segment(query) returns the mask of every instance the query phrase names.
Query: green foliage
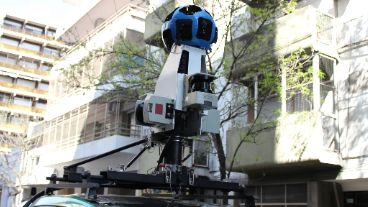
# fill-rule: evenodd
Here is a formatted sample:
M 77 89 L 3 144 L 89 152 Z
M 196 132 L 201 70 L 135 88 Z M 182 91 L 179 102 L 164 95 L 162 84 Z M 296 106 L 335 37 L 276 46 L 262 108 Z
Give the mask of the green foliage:
M 233 39 L 235 31 L 242 31 L 241 24 L 248 24 L 250 19 L 240 18 L 234 20 L 237 11 L 242 11 L 243 5 L 237 3 L 238 1 L 230 0 L 228 5 L 218 0 L 213 2 L 213 8 L 219 8 L 223 14 L 214 13 L 216 21 L 222 22 L 222 27 L 226 30 L 219 37 L 218 43 L 227 41 L 224 54 L 220 59 L 215 61 L 211 54 L 207 54 L 207 64 L 209 72 L 219 77 L 223 81 L 214 87 L 219 99 L 223 100 L 225 105 L 221 110 L 221 123 L 223 124 L 240 116 L 246 116 L 250 108 L 257 106 L 258 110 L 254 112 L 254 121 L 249 123 L 249 131 L 242 135 L 239 144 L 233 155 L 233 161 L 236 157 L 236 154 L 243 142 L 254 141 L 257 134 L 261 131 L 275 126 L 275 121 L 265 123 L 259 115 L 264 103 L 270 95 L 277 95 L 281 97 L 282 89 L 281 82 L 282 72 L 285 71 L 287 88 L 291 90 L 290 96 L 301 91 L 304 95 L 311 93 L 308 84 L 312 81 L 313 72 L 309 64 L 311 55 L 302 49 L 283 57 L 276 57 L 269 49 L 275 34 L 276 28 L 273 22 L 275 18 L 293 12 L 296 6 L 296 0 L 282 0 L 264 1 L 261 7 L 246 8 L 252 17 L 252 28 L 241 38 Z M 129 89 L 140 94 L 144 94 L 153 90 L 157 79 L 168 55 L 161 49 L 145 46 L 143 42 L 139 43 L 134 43 L 121 39 L 111 47 L 92 51 L 78 63 L 73 65 L 63 73 L 70 84 L 75 87 L 100 87 L 108 84 L 115 90 Z M 249 96 L 249 88 L 254 76 L 258 76 L 258 98 Z M 106 63 L 103 72 L 95 73 L 90 70 L 96 59 L 103 59 Z M 230 100 L 226 100 L 224 94 L 231 92 L 236 95 Z M 76 84 L 87 77 L 89 85 L 85 82 Z M 263 53 L 254 53 L 261 49 L 267 50 Z M 205 2 L 200 0 L 193 2 L 201 4 Z M 222 146 L 216 146 L 217 151 L 221 150 Z M 219 48 L 213 48 L 214 54 Z M 221 167 L 224 173 L 225 165 Z M 224 46 L 219 43 L 219 47 Z M 232 167 L 231 163 L 230 172 Z
M 284 57 L 279 60 L 280 69 L 285 71 L 286 79 L 286 88 L 289 93 L 287 98 L 294 96 L 298 93 L 302 93 L 304 95 L 311 95 L 311 90 L 310 85 L 313 81 L 313 69 L 311 66 L 311 60 L 313 56 L 302 49 L 293 52 Z

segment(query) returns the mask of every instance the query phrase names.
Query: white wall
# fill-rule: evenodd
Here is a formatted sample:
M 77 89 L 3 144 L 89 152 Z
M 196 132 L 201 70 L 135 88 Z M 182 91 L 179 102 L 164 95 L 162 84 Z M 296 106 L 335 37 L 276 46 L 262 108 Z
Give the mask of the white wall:
M 61 61 L 55 66 L 51 72 L 52 79 L 50 87 L 50 96 L 53 98 L 48 105 L 48 110 L 46 114 L 46 121 L 91 101 L 92 100 L 102 95 L 102 91 L 90 90 L 84 90 L 79 93 L 56 92 L 59 90 L 65 90 L 65 85 L 60 84 L 57 79 L 60 77 L 60 69 L 64 69 L 69 67 L 72 64 L 78 63 L 83 57 L 87 56 L 89 52 L 95 49 L 105 47 L 106 43 L 112 43 L 119 34 L 125 35 L 125 31 L 129 29 L 144 33 L 144 27 L 145 29 L 144 20 L 146 14 L 144 9 L 133 7 L 124 9 L 116 18 L 111 19 L 111 21 L 103 24 L 90 34 L 88 40 L 85 44 L 74 47 L 62 62 Z M 103 63 L 100 61 L 100 72 L 102 71 Z
M 368 7 L 368 1 L 354 0 L 338 0 L 338 18 L 336 22 L 336 29 L 338 49 L 340 58 L 335 72 L 337 92 L 337 98 L 338 118 L 340 145 L 341 154 L 343 159 L 343 169 L 339 176 L 340 179 L 345 179 L 368 178 L 368 172 L 368 113 L 368 69 L 367 65 L 368 61 L 368 29 L 366 25 L 368 24 L 368 17 L 367 13 Z

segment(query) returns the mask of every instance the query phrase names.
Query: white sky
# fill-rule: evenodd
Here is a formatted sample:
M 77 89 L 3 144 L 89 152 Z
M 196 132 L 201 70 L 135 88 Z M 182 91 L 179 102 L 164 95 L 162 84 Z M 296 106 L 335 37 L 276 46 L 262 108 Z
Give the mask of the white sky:
M 18 17 L 31 20 L 52 26 L 57 27 L 59 33 L 71 26 L 75 22 L 81 17 L 100 0 L 0 0 L 0 12 L 4 12 L 7 14 Z

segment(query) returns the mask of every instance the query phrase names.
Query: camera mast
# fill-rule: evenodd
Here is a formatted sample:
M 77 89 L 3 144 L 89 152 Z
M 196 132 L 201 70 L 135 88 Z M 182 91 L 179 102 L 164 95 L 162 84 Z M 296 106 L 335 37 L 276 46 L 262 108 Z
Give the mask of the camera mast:
M 138 189 L 146 189 L 146 188 L 171 190 L 178 197 L 186 196 L 188 192 L 198 189 L 206 189 L 223 191 L 225 196 L 230 191 L 237 192 L 240 197 L 254 203 L 253 197 L 246 195 L 246 187 L 238 183 L 215 180 L 210 180 L 196 176 L 194 169 L 183 165 L 183 154 L 183 146 L 191 144 L 193 136 L 198 136 L 208 133 L 219 133 L 220 123 L 220 117 L 217 108 L 217 98 L 211 86 L 216 77 L 207 72 L 205 61 L 206 54 L 211 50 L 211 44 L 217 42 L 217 28 L 211 15 L 203 8 L 193 5 L 176 8 L 166 19 L 162 27 L 162 38 L 166 48 L 170 53 L 159 77 L 153 94 L 148 94 L 144 100 L 136 101 L 136 124 L 148 126 L 153 130 L 151 136 L 97 156 L 65 167 L 63 177 L 53 176 L 46 178 L 55 184 L 59 181 L 70 183 L 93 183 L 100 187 L 112 187 Z M 88 172 L 83 170 L 80 166 L 86 163 L 108 156 L 112 154 L 139 145 L 145 146 L 121 171 L 101 171 L 99 175 L 92 175 Z M 141 174 L 124 171 L 129 167 L 148 149 L 158 144 L 164 144 L 164 148 L 158 160 L 157 166 L 153 174 Z

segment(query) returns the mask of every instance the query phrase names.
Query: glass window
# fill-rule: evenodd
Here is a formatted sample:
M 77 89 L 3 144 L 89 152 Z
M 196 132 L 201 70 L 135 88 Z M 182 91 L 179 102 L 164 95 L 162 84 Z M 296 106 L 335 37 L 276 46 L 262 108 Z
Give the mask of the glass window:
M 36 34 L 44 34 L 44 28 L 34 25 L 30 24 L 26 24 L 25 26 L 25 30 Z
M 41 45 L 35 43 L 27 42 L 29 41 L 25 41 L 19 46 L 22 48 L 31 50 L 39 52 L 41 48 Z
M 29 59 L 23 59 L 20 61 L 20 65 L 23 67 L 34 69 L 37 69 L 38 68 L 40 63 L 38 62 L 40 61 Z
M 45 47 L 44 50 L 44 54 L 55 56 L 57 56 L 55 57 L 59 56 L 60 53 L 58 49 L 50 47 Z
M 46 109 L 47 103 L 45 100 L 39 100 L 38 102 L 37 100 L 35 107 L 38 108 L 42 109 Z
M 17 60 L 17 56 L 9 54 L 1 53 L 0 54 L 0 62 L 6 63 L 9 64 L 16 64 Z
M 41 69 L 45 71 L 47 71 L 51 70 L 52 66 L 52 65 L 47 63 L 43 63 L 41 66 Z
M 19 96 L 15 96 L 17 97 L 14 97 L 14 104 L 17 105 L 25 106 L 30 107 L 32 106 L 32 102 L 31 98 Z
M 49 87 L 49 83 L 45 82 L 40 82 L 38 86 L 38 89 L 46 91 L 48 91 Z
M 13 78 L 12 77 L 0 75 L 0 82 L 11 83 L 13 82 Z
M 193 146 L 194 156 L 194 160 L 193 164 L 196 166 L 208 166 L 208 161 L 209 143 L 206 141 L 200 140 L 196 140 L 193 142 L 194 148 Z
M 1 93 L 0 94 L 0 102 L 8 102 L 10 99 L 10 95 L 9 94 Z
M 22 27 L 22 22 L 15 20 L 7 18 L 5 18 L 4 21 L 4 25 L 15 28 L 21 29 Z
M 17 78 L 17 85 L 30 88 L 35 88 L 35 84 L 36 82 L 29 80 L 19 78 L 18 80 Z
M 262 191 L 262 202 L 265 203 L 284 203 L 285 201 L 285 186 L 283 185 L 270 185 L 268 186 L 263 186 Z
M 16 39 L 10 37 L 2 36 L 1 38 L 1 42 L 9 45 L 18 46 L 20 41 Z
M 52 37 L 54 37 L 56 32 L 55 30 L 50 29 L 48 30 L 47 31 L 47 36 Z
M 307 185 L 305 184 L 288 184 L 287 186 L 286 184 L 287 198 L 287 202 L 290 203 L 306 203 L 307 201 Z

